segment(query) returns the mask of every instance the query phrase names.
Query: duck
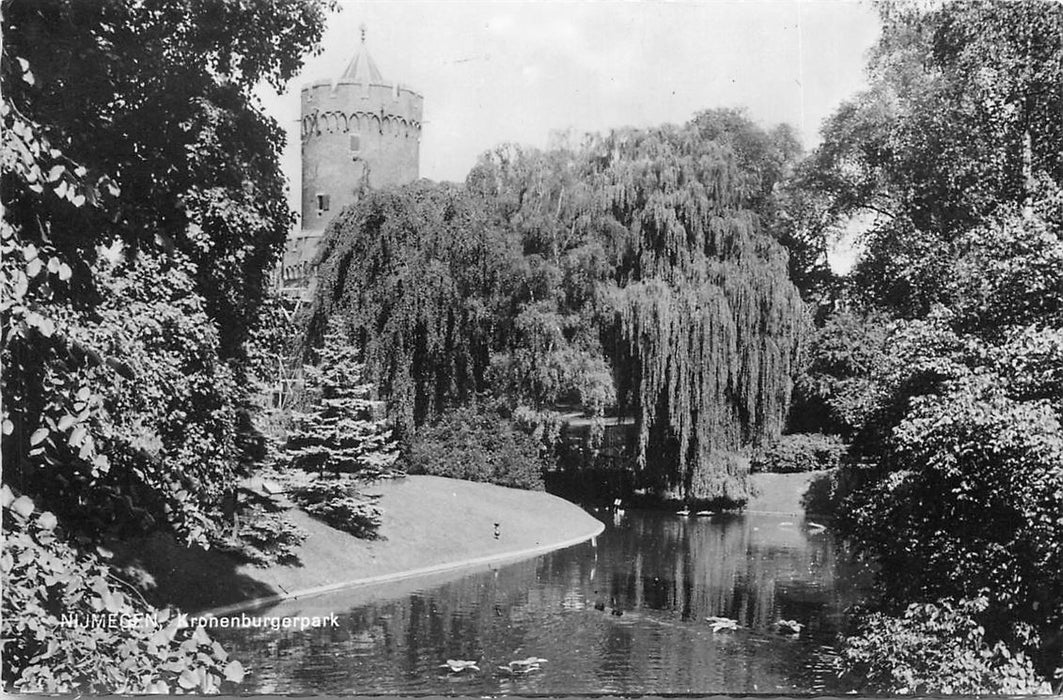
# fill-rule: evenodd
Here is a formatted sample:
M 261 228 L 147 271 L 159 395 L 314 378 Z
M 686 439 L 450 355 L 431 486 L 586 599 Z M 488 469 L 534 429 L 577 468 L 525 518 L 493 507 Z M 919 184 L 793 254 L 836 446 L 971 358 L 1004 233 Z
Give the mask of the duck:
M 468 670 L 473 670 L 478 671 L 480 670 L 475 661 L 447 659 L 445 663 L 440 665 L 440 668 L 449 668 L 450 672 L 455 673 L 459 673 Z
M 689 516 L 691 512 L 689 508 L 690 507 L 685 507 L 680 510 L 677 511 L 677 515 L 684 516 L 684 517 Z
M 511 661 L 506 665 L 502 665 L 498 666 L 499 669 L 508 673 L 516 675 L 525 674 L 535 671 L 541 670 L 541 663 L 547 663 L 548 659 L 532 656 L 525 659 Z
M 710 616 L 705 619 L 712 625 L 713 634 L 724 631 L 734 631 L 738 629 L 738 625 L 737 620 L 731 618 L 715 616 Z

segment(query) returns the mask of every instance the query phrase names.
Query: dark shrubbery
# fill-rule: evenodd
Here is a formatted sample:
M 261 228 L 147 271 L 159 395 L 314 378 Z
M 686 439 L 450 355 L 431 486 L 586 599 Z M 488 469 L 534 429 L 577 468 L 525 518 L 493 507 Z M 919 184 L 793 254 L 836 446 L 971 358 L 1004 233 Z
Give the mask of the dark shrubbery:
M 294 564 L 299 562 L 296 552 L 299 546 L 307 537 L 307 533 L 296 525 L 287 517 L 286 513 L 268 509 L 256 503 L 240 513 L 239 528 L 235 531 L 214 544 L 215 548 L 230 553 L 243 560 L 254 565 L 263 567 L 275 564 Z
M 409 473 L 434 475 L 496 484 L 504 486 L 533 490 L 543 490 L 542 472 L 545 465 L 539 455 L 539 444 L 531 437 L 520 431 L 511 421 L 482 405 L 475 404 L 447 412 L 437 424 L 421 429 L 415 434 L 406 452 L 404 460 Z
M 802 433 L 782 436 L 780 440 L 769 447 L 754 454 L 750 464 L 752 472 L 793 473 L 835 468 L 840 465 L 846 450 L 845 444 L 836 436 L 817 433 Z
M 325 479 L 316 480 L 305 486 L 296 487 L 291 493 L 292 499 L 311 515 L 338 529 L 365 539 L 377 539 L 377 531 L 382 521 L 383 512 L 378 503 L 379 495 L 366 494 L 359 491 L 359 484 L 353 480 L 340 478 L 335 480 Z

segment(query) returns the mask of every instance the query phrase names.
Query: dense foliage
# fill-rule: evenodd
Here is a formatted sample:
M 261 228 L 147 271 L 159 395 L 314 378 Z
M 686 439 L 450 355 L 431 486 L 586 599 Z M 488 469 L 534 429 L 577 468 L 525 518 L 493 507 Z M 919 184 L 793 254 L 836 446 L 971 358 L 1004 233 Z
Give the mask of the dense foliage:
M 328 262 L 322 269 L 309 338 L 323 334 L 328 316 L 342 310 L 364 353 L 371 380 L 378 382 L 389 398 L 397 424 L 406 431 L 438 412 L 444 400 L 466 398 L 483 382 L 491 348 L 497 344 L 500 330 L 493 327 L 509 310 L 496 308 L 506 297 L 506 258 L 515 255 L 509 238 L 487 225 L 484 211 L 458 187 L 421 182 L 396 191 L 368 193 L 355 208 L 343 212 L 331 223 L 322 254 Z
M 837 436 L 818 433 L 796 433 L 782 436 L 778 441 L 754 453 L 750 463 L 751 472 L 793 473 L 838 468 L 846 451 L 846 446 Z
M 954 695 L 1021 695 L 1050 693 L 1048 684 L 1039 680 L 1030 660 L 1022 651 L 1013 652 L 1000 642 L 989 644 L 985 638 L 985 630 L 976 620 L 989 604 L 984 596 L 956 601 L 943 600 L 932 603 L 910 605 L 900 618 L 875 613 L 867 617 L 860 635 L 851 639 L 839 661 L 843 676 L 854 680 L 856 688 L 864 691 L 869 684 L 880 692 L 895 694 Z
M 871 88 L 844 104 L 823 127 L 824 142 L 808 162 L 806 189 L 827 196 L 826 214 L 830 217 L 871 216 L 871 225 L 864 234 L 865 249 L 852 279 L 851 295 L 912 318 L 927 313 L 940 296 L 959 237 L 1004 206 L 1026 204 L 1042 178 L 1057 183 L 1063 178 L 1063 127 L 1058 115 L 1063 112 L 1063 93 L 1057 88 L 1063 81 L 1063 11 L 1057 4 L 1028 0 L 1021 2 L 946 2 L 923 13 L 917 3 L 882 2 L 883 32 L 870 64 Z
M 540 444 L 496 411 L 476 402 L 447 412 L 434 424 L 421 427 L 414 435 L 403 459 L 409 473 L 434 475 L 489 483 L 516 488 L 539 490 L 544 488 L 542 474 L 545 466 L 540 456 Z
M 595 417 L 614 407 L 638 418 L 638 462 L 649 484 L 695 498 L 745 498 L 745 475 L 740 462 L 722 455 L 779 434 L 786 414 L 792 370 L 805 318 L 800 298 L 786 276 L 787 256 L 765 228 L 778 218 L 774 189 L 798 151 L 787 130 L 764 132 L 736 111 L 705 112 L 683 127 L 617 131 L 574 148 L 563 145 L 543 153 L 505 146 L 485 155 L 462 187 L 416 184 L 395 192 L 372 194 L 336 220 L 326 237 L 322 280 L 309 325 L 318 335 L 329 315 L 344 314 L 360 332 L 368 366 L 405 431 L 430 420 L 447 404 L 464 402 L 484 390 L 505 402 L 513 417 L 551 442 L 556 436 L 562 409 L 578 408 Z
M 57 0 L 40 3 L 4 2 L 3 109 L 4 290 L 4 480 L 39 498 L 63 520 L 93 536 L 108 527 L 172 527 L 187 540 L 206 541 L 213 530 L 208 515 L 231 485 L 239 463 L 246 396 L 244 342 L 257 313 L 266 279 L 290 223 L 277 156 L 282 141 L 279 127 L 259 111 L 251 91 L 262 78 L 279 84 L 291 77 L 322 32 L 324 6 L 313 0 L 283 0 L 242 8 L 215 3 L 180 6 L 109 1 L 89 4 Z
M 1063 75 L 1063 7 L 1049 3 L 949 2 L 921 9 L 911 4 L 883 3 L 884 34 L 872 57 L 871 89 L 840 109 L 824 128 L 824 143 L 803 167 L 802 178 L 837 225 L 864 216 L 864 248 L 840 309 L 832 314 L 814 340 L 808 371 L 801 380 L 791 424 L 839 432 L 852 439 L 851 456 L 858 462 L 833 482 L 837 492 L 815 497 L 841 504 L 838 524 L 864 554 L 881 563 L 885 612 L 897 613 L 913 602 L 930 605 L 940 598 L 979 600 L 977 611 L 965 609 L 952 623 L 979 633 L 964 639 L 960 665 L 938 665 L 954 649 L 930 640 L 921 652 L 917 642 L 941 612 L 919 607 L 902 619 L 878 617 L 846 644 L 853 670 L 868 673 L 869 688 L 893 692 L 939 692 L 943 687 L 1006 690 L 983 677 L 1007 666 L 996 644 L 1027 652 L 1039 674 L 1051 674 L 1063 650 L 1063 383 L 1063 192 L 1060 79 Z M 1024 660 L 1013 667 L 1016 683 L 1029 681 Z M 890 646 L 897 634 L 907 647 Z
M 0 557 L 0 573 L 3 579 L 2 632 L 4 643 L 3 684 L 22 692 L 71 694 L 217 692 L 230 689 L 243 680 L 244 670 L 239 661 L 231 660 L 217 642 L 212 642 L 202 628 L 189 629 L 175 611 L 152 609 L 94 554 L 80 553 L 68 544 L 54 514 L 36 509 L 32 500 L 25 496 L 16 497 L 5 484 L 0 495 L 5 526 L 4 552 Z
M 22 544 L 46 566 L 5 580 L 5 679 L 28 688 L 69 691 L 214 690 L 222 683 L 224 653 L 200 632 L 175 643 L 176 627 L 144 635 L 99 629 L 69 632 L 34 626 L 9 635 L 7 625 L 34 625 L 31 612 L 43 605 L 52 616 L 64 605 L 75 611 L 135 612 L 140 608 L 110 594 L 96 560 L 78 550 L 104 537 L 154 529 L 170 530 L 184 541 L 207 544 L 218 535 L 221 503 L 261 444 L 246 438 L 249 426 L 246 340 L 262 301 L 265 283 L 291 222 L 278 160 L 282 129 L 260 111 L 252 90 L 261 79 L 278 86 L 293 76 L 322 33 L 325 4 L 316 0 L 278 0 L 248 4 L 48 0 L 30 3 L 5 0 L 1 6 L 4 39 L 0 83 L 3 95 L 0 194 L 3 201 L 0 321 L 2 325 L 4 484 L 47 510 L 69 536 Z M 15 518 L 5 517 L 5 549 L 27 536 Z M 51 646 L 37 633 L 55 635 Z
M 373 387 L 364 381 L 364 367 L 357 359 L 357 352 L 340 320 L 332 323 L 320 353 L 318 365 L 305 367 L 307 400 L 310 405 L 308 412 L 295 414 L 281 459 L 291 468 L 333 475 L 350 474 L 362 479 L 373 479 L 389 475 L 399 454 L 384 416 L 383 402 L 371 398 Z

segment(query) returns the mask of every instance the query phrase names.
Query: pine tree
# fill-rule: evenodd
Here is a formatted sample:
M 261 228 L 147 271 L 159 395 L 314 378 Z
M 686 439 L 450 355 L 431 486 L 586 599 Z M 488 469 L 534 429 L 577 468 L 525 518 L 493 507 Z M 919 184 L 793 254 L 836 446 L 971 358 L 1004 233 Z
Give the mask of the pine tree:
M 299 469 L 322 473 L 349 474 L 365 480 L 392 476 L 392 467 L 398 456 L 397 447 L 384 415 L 384 402 L 371 399 L 374 387 L 364 379 L 364 365 L 358 361 L 357 348 L 349 342 L 341 320 L 332 320 L 325 336 L 318 366 L 306 366 L 307 389 L 316 400 L 310 412 L 295 414 L 295 425 L 288 438 L 286 448 L 289 465 Z

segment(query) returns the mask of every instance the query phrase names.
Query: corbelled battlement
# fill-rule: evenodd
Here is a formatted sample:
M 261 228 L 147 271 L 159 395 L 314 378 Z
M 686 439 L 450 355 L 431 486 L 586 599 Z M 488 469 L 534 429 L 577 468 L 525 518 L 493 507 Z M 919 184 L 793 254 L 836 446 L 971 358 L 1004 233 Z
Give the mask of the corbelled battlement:
M 305 139 L 328 133 L 369 132 L 375 129 L 378 134 L 410 138 L 419 138 L 423 109 L 423 98 L 419 93 L 398 84 L 363 84 L 350 81 L 319 81 L 302 88 L 302 122 L 301 137 Z

